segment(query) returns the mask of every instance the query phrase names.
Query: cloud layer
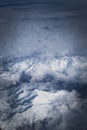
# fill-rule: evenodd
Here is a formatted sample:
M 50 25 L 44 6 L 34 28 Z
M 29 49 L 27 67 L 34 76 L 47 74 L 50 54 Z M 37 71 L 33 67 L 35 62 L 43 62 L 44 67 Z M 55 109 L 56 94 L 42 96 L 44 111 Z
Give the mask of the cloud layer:
M 86 118 L 84 118 L 85 111 L 87 110 L 86 104 L 87 102 L 86 96 L 87 88 L 86 90 L 87 82 L 87 78 L 86 80 L 87 75 L 86 71 L 87 65 L 87 59 L 85 55 L 79 55 L 70 51 L 68 52 L 64 52 L 60 54 L 55 54 L 39 53 L 35 53 L 28 57 L 23 58 L 14 60 L 6 63 L 1 66 L 0 71 L 1 75 L 0 76 L 0 125 L 3 130 L 11 130 L 9 129 L 16 130 L 29 130 L 27 129 L 34 130 L 32 129 L 39 130 L 46 130 L 55 128 L 55 130 L 65 130 L 80 129 L 81 127 L 81 130 L 85 129 L 86 130 L 86 123 L 84 123 L 84 129 L 81 125 L 79 120 L 78 119 L 79 117 L 82 121 L 86 121 Z M 72 121 L 74 121 L 74 123 L 72 126 Z M 79 126 L 76 125 L 79 124 Z

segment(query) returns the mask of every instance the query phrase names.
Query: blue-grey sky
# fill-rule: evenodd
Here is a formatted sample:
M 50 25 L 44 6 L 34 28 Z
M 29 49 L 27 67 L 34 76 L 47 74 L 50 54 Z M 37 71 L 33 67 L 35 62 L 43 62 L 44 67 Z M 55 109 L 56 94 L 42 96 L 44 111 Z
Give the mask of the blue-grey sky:
M 82 50 L 87 49 L 87 4 L 86 0 L 81 1 L 81 0 L 30 0 L 0 0 L 0 56 L 3 57 L 15 56 L 17 57 L 29 55 L 33 52 L 38 51 L 53 53 L 60 51 L 63 51 L 71 49 L 75 49 Z

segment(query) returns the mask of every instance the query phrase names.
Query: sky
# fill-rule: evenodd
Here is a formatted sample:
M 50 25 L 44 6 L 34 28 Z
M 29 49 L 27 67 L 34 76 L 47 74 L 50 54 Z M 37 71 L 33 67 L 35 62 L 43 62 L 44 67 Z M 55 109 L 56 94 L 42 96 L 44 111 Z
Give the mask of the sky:
M 22 57 L 27 56 L 34 52 L 38 51 L 45 52 L 53 53 L 62 51 L 71 50 L 73 49 L 76 50 L 82 51 L 87 49 L 87 37 L 86 39 L 87 31 L 87 4 L 86 0 L 80 1 L 82 0 L 65 0 L 67 1 L 63 0 L 62 1 L 58 0 L 24 0 L 16 0 L 18 1 L 10 0 L 0 0 L 0 57 L 4 59 L 11 57 Z

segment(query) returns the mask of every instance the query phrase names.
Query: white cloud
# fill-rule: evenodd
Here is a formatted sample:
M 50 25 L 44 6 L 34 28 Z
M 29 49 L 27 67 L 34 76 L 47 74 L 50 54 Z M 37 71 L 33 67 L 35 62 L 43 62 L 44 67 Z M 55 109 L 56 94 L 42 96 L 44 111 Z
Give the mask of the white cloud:
M 0 84 L 1 88 L 6 86 L 7 87 L 11 85 L 16 85 L 17 82 L 21 82 L 20 81 L 21 76 L 25 76 L 21 74 L 24 72 L 26 76 L 27 76 L 31 75 L 32 79 L 30 80 L 33 82 L 40 81 L 45 78 L 46 75 L 48 74 L 53 76 L 55 80 L 63 80 L 67 81 L 68 80 L 72 80 L 76 82 L 81 82 L 86 83 L 87 81 L 87 73 L 86 69 L 87 67 L 87 63 L 86 56 L 73 56 L 73 54 L 70 58 L 70 56 L 62 56 L 58 58 L 55 58 L 55 55 L 47 56 L 47 54 L 41 54 L 41 56 L 39 57 L 30 57 L 29 59 L 23 60 L 19 62 L 14 63 L 13 65 L 8 64 L 8 71 L 1 71 L 0 80 L 1 83 Z
M 46 124 L 48 128 L 53 125 L 55 124 L 55 130 L 59 128 L 61 129 L 59 130 L 66 130 L 70 121 L 77 114 L 73 112 L 76 111 L 80 111 L 80 110 L 83 105 L 84 104 L 82 99 L 80 99 L 74 87 L 74 91 L 69 92 L 66 88 L 66 91 L 61 88 L 67 86 L 67 82 L 69 81 L 83 83 L 87 83 L 86 77 L 87 77 L 86 69 L 87 63 L 86 56 L 70 56 L 64 55 L 66 56 L 60 55 L 62 56 L 56 57 L 59 55 L 52 55 L 42 54 L 39 56 L 35 55 L 35 56 L 24 59 L 16 62 L 8 63 L 7 66 L 7 72 L 3 67 L 3 71 L 1 71 L 0 80 L 1 89 L 6 89 L 4 91 L 0 91 L 0 93 L 5 92 L 6 92 L 5 98 L 3 94 L 0 99 L 0 108 L 1 116 L 0 123 L 4 130 L 10 130 L 10 129 L 14 130 L 17 128 L 15 127 L 23 126 L 23 123 L 31 125 L 34 123 L 37 124 L 38 120 L 40 124 L 41 120 L 42 122 L 46 119 L 47 120 L 47 124 Z M 45 80 L 43 80 L 47 74 L 53 76 L 52 83 L 51 81 L 45 82 Z M 67 81 L 66 84 L 62 84 L 62 86 L 58 84 L 55 84 L 55 80 L 56 81 L 61 79 L 63 81 Z M 29 74 L 33 78 L 31 79 L 27 82 L 23 80 L 22 82 L 21 78 L 24 76 L 28 78 Z M 5 119 L 9 117 L 10 112 L 15 112 L 14 116 L 10 119 L 3 121 L 2 119 Z M 7 90 L 6 88 L 6 87 L 10 87 L 11 88 Z M 13 108 L 11 108 L 11 105 L 16 106 Z M 60 91 L 58 87 L 61 87 Z M 19 84 L 16 83 L 18 82 Z
M 47 119 L 48 121 L 48 125 L 54 122 L 55 124 L 55 120 L 60 120 L 61 115 L 63 118 L 60 123 L 59 125 L 60 127 L 61 123 L 69 123 L 65 121 L 68 120 L 65 118 L 69 115 L 67 114 L 71 114 L 71 111 L 75 109 L 79 106 L 79 100 L 77 95 L 73 90 L 72 92 L 64 91 L 63 90 L 55 92 L 55 93 L 43 91 L 42 90 L 38 91 L 40 90 L 36 90 L 32 92 L 37 95 L 32 101 L 32 107 L 26 111 L 20 114 L 17 114 L 11 119 L 9 124 L 8 125 L 9 120 L 6 121 L 1 123 L 1 127 L 4 123 L 5 130 L 9 130 L 11 129 L 15 130 L 15 127 L 22 126 L 22 125 L 25 119 L 25 122 L 26 120 L 25 124 L 28 123 L 31 125 L 33 124 L 31 123 L 37 123 L 39 121 L 44 121 L 42 120 Z M 53 120 L 50 120 L 51 119 Z

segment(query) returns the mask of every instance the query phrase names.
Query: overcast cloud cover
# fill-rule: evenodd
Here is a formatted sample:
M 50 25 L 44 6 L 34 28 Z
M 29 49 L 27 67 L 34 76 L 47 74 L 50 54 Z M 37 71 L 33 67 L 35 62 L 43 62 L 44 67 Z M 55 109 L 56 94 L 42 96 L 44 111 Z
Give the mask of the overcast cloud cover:
M 1 47 L 0 52 L 1 58 L 4 57 L 8 58 L 13 56 L 18 57 L 22 56 L 22 57 L 30 55 L 33 52 L 40 50 L 44 52 L 48 52 L 48 51 L 52 53 L 71 49 L 76 49 L 80 50 L 81 49 L 82 51 L 87 49 L 87 43 L 86 45 L 87 40 L 86 36 L 87 24 L 87 12 L 86 8 L 87 2 L 84 0 L 83 1 L 77 0 L 72 1 L 67 0 L 61 1 L 56 0 L 52 1 L 37 0 L 20 0 L 16 1 L 12 0 L 6 0 L 0 1 L 0 49 Z
M 3 130 L 87 130 L 87 51 L 86 53 L 87 47 L 87 0 L 0 0 L 0 128 Z

